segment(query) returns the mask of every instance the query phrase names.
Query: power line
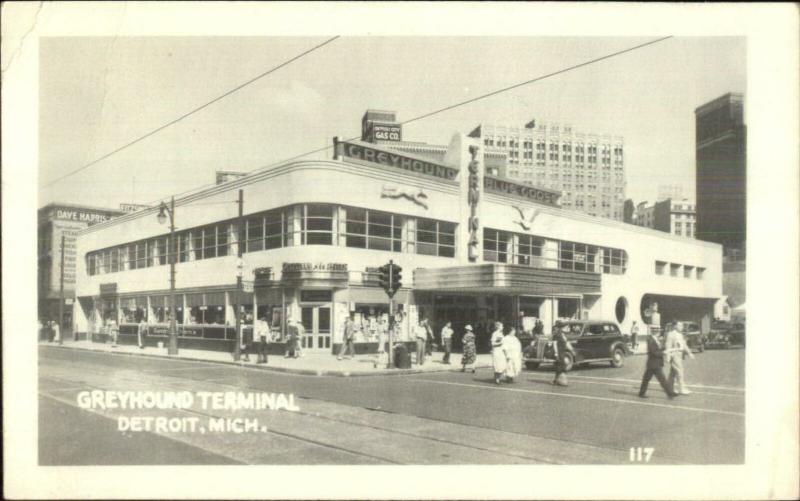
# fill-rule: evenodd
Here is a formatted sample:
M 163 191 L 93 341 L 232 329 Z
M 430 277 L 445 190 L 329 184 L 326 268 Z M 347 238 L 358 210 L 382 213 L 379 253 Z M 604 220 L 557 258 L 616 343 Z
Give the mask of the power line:
M 475 97 L 469 99 L 437 110 L 420 115 L 399 123 L 402 125 L 421 120 L 446 111 L 490 97 L 564 73 L 611 58 L 664 41 L 674 37 L 670 35 L 634 46 L 596 58 L 564 68 L 560 70 L 544 75 Z M 293 160 L 331 149 L 333 145 L 328 145 L 264 166 L 251 170 L 248 174 L 254 174 Z M 209 184 L 185 191 L 175 196 L 180 196 L 216 185 L 214 184 Z M 352 141 L 360 138 L 359 135 L 343 141 Z M 160 199 L 152 203 L 157 203 Z
M 228 96 L 287 65 L 324 46 L 341 37 L 337 35 L 264 72 L 228 91 L 208 102 L 155 129 L 82 166 L 55 179 L 44 184 L 43 187 L 47 187 L 84 170 L 135 144 L 188 117 L 202 110 Z

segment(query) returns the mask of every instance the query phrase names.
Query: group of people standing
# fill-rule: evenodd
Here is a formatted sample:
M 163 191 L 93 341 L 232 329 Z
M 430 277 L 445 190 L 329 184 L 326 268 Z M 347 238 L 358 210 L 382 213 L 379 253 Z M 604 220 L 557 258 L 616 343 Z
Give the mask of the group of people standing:
M 522 363 L 522 347 L 520 342 L 516 335 L 516 328 L 510 328 L 504 335 L 503 324 L 496 321 L 494 325 L 495 329 L 491 336 L 492 358 L 495 384 L 499 385 L 503 381 L 510 383 L 521 373 Z
M 40 340 L 45 340 L 49 342 L 54 342 L 61 343 L 61 333 L 60 326 L 58 322 L 54 320 L 49 320 L 43 324 L 39 320 L 38 328 L 39 336 Z

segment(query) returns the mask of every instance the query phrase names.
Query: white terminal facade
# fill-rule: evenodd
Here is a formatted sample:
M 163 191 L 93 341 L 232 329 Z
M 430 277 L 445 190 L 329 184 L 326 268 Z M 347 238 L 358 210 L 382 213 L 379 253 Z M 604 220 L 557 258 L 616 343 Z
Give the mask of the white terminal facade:
M 239 303 L 248 329 L 254 318 L 263 318 L 272 326 L 274 351 L 281 352 L 289 318 L 300 319 L 305 326 L 304 349 L 333 352 L 341 342 L 345 320 L 350 315 L 357 321 L 357 352 L 375 351 L 378 327 L 389 313 L 387 296 L 378 285 L 377 268 L 392 260 L 403 268 L 403 286 L 395 297 L 396 341 L 412 341 L 412 328 L 421 317 L 430 319 L 437 334 L 446 321 L 452 321 L 459 340 L 466 323 L 474 325 L 481 343 L 487 343 L 493 320 L 528 330 L 536 317 L 543 321 L 547 333 L 558 317 L 617 320 L 626 333 L 634 320 L 643 324 L 645 310 L 657 302 L 662 320 L 710 320 L 722 286 L 722 247 L 562 208 L 559 191 L 502 177 L 484 166 L 484 138 L 455 133 L 440 161 L 394 149 L 365 136 L 369 141 L 336 142 L 334 160 L 294 161 L 175 199 L 177 292 L 176 307 L 180 347 L 233 351 L 235 305 Z M 79 332 L 97 333 L 102 322 L 111 317 L 120 322 L 122 342 L 135 342 L 135 323 L 142 319 L 153 325 L 149 342 L 166 341 L 169 312 L 169 231 L 157 221 L 158 207 L 127 214 L 79 232 L 75 319 Z M 243 249 L 244 290 L 236 291 L 237 248 Z M 402 140 L 400 135 L 381 133 L 385 143 Z M 243 192 L 243 219 L 238 218 L 236 201 Z

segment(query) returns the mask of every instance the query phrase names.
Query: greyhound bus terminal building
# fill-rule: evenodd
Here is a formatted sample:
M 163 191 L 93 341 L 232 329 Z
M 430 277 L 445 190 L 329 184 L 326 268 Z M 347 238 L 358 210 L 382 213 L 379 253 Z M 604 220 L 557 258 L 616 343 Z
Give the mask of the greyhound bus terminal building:
M 303 349 L 332 353 L 341 344 L 345 319 L 351 315 L 357 323 L 357 352 L 375 351 L 378 331 L 389 315 L 388 298 L 378 283 L 377 269 L 391 260 L 403 268 L 403 286 L 395 296 L 396 340 L 412 340 L 412 328 L 420 318 L 429 318 L 436 333 L 449 320 L 459 337 L 467 323 L 473 325 L 481 338 L 489 333 L 492 320 L 526 329 L 541 318 L 547 334 L 556 318 L 613 319 L 628 333 L 632 322 L 647 323 L 646 311 L 656 302 L 663 320 L 709 321 L 722 291 L 722 246 L 563 209 L 559 205 L 559 192 L 486 173 L 479 139 L 456 133 L 439 161 L 366 141 L 335 141 L 333 160 L 295 160 L 175 199 L 176 314 L 180 347 L 233 351 L 236 304 L 241 305 L 246 328 L 252 328 L 254 319 L 265 319 L 271 327 L 274 352 L 281 349 L 289 318 L 303 321 Z M 167 342 L 169 310 L 169 226 L 159 224 L 157 207 L 132 212 L 88 227 L 78 233 L 74 322 L 82 335 L 99 333 L 104 322 L 113 317 L 120 325 L 121 342 L 135 343 L 136 323 L 143 319 L 151 325 L 149 343 Z M 238 217 L 239 190 L 243 194 L 243 218 Z M 242 273 L 243 287 L 237 290 L 237 273 Z

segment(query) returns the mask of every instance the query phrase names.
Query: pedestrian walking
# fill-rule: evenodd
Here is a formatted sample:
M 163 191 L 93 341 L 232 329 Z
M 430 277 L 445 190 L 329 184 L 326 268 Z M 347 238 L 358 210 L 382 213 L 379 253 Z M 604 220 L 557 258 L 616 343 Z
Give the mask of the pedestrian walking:
M 243 356 L 241 360 L 248 362 L 250 361 L 250 356 L 249 356 L 253 346 L 253 330 L 246 328 L 245 322 L 240 322 L 239 326 L 241 334 L 241 352 Z
M 634 319 L 632 324 L 631 331 L 631 348 L 633 353 L 635 353 L 637 349 L 638 345 L 638 341 L 639 327 Z
M 476 351 L 475 335 L 472 326 L 468 324 L 465 327 L 465 332 L 462 339 L 462 359 L 461 357 L 462 372 L 465 372 L 467 367 L 471 367 L 472 373 L 475 373 Z
M 423 322 L 426 330 L 426 335 L 425 352 L 426 356 L 432 356 L 432 353 L 434 341 L 434 337 L 432 329 L 427 319 Z
M 302 344 L 304 337 L 305 333 L 305 329 L 302 321 L 298 320 L 295 323 L 296 334 L 294 339 L 295 341 L 295 348 L 294 346 L 295 354 L 295 358 L 303 357 L 304 353 L 302 348 Z
M 57 343 L 61 343 L 61 336 L 60 327 L 59 323 L 54 321 L 52 326 L 53 332 L 53 341 Z
M 418 321 L 418 325 L 414 327 L 414 334 L 416 342 L 416 363 L 420 366 L 424 364 L 426 351 L 426 344 L 428 335 L 428 331 L 425 319 Z
M 385 348 L 389 327 L 388 318 L 383 317 L 380 321 L 377 329 L 378 341 L 376 357 L 374 364 L 374 368 L 377 368 L 379 365 L 384 366 L 388 365 L 388 357 Z
M 268 356 L 267 352 L 270 329 L 265 317 L 255 321 L 256 337 L 258 344 L 258 354 L 256 363 L 260 364 L 262 363 L 266 364 L 268 361 Z
M 296 351 L 296 347 L 298 335 L 298 330 L 294 320 L 289 318 L 287 329 L 286 343 L 285 358 L 297 358 Z
M 565 327 L 559 325 L 554 326 L 553 337 L 553 344 L 555 360 L 555 375 L 552 384 L 559 386 L 567 386 L 568 382 L 566 374 L 567 368 L 568 352 L 574 356 L 574 349 L 566 336 Z
M 663 372 L 665 353 L 662 345 L 655 331 L 651 330 L 647 340 L 647 357 L 646 368 L 642 380 L 638 396 L 642 398 L 647 398 L 646 393 L 649 382 L 654 375 L 657 379 L 667 395 L 670 399 L 674 398 L 676 395 L 668 381 L 667 381 Z
M 441 338 L 443 346 L 445 353 L 442 362 L 449 365 L 450 363 L 450 357 L 452 346 L 452 340 L 453 330 L 451 326 L 451 322 L 448 321 L 442 329 L 441 332 Z
M 499 385 L 506 370 L 506 357 L 503 348 L 503 324 L 500 322 L 495 322 L 494 325 L 495 329 L 491 336 L 492 357 L 495 383 Z
M 144 349 L 147 333 L 147 325 L 145 322 L 144 318 L 142 318 L 139 323 L 137 327 L 137 337 L 138 345 L 140 349 Z
M 118 342 L 119 328 L 114 318 L 110 318 L 108 324 L 108 328 L 109 334 L 112 340 L 112 347 L 116 347 Z
M 352 316 L 348 316 L 345 322 L 342 345 L 341 345 L 337 359 L 341 361 L 346 353 L 349 353 L 351 358 L 355 357 L 354 339 L 355 335 L 355 325 Z
M 506 369 L 505 374 L 507 382 L 511 383 L 521 372 L 522 360 L 522 349 L 521 344 L 516 334 L 516 329 L 511 328 L 508 333 L 503 339 L 502 344 L 502 349 L 506 358 Z
M 689 395 L 691 392 L 685 382 L 683 360 L 686 358 L 694 359 L 694 356 L 686 343 L 685 339 L 682 334 L 676 327 L 676 323 L 671 323 L 667 325 L 667 331 L 664 342 L 664 349 L 667 354 L 669 361 L 669 371 L 668 380 L 670 385 L 676 393 L 683 395 Z

